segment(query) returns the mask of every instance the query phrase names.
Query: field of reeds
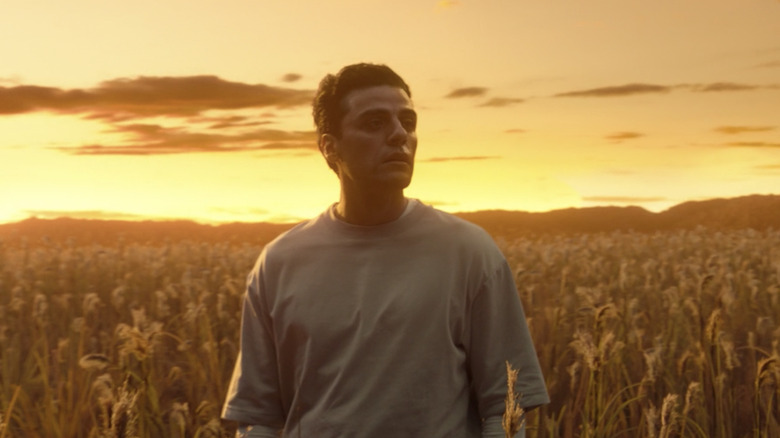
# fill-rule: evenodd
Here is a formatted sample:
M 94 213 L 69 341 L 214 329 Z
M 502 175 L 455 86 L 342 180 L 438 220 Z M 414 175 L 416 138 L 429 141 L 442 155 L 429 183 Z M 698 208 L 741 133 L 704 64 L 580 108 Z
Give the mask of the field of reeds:
M 699 229 L 648 234 L 632 233 L 495 237 L 516 270 L 516 278 L 553 403 L 528 414 L 528 437 L 780 437 L 780 231 L 710 231 Z M 260 246 L 190 242 L 142 245 L 118 240 L 115 244 L 78 246 L 68 242 L 22 241 L 0 243 L 0 438 L 109 437 L 231 437 L 234 426 L 218 418 L 237 350 L 240 307 L 245 277 L 259 252 Z

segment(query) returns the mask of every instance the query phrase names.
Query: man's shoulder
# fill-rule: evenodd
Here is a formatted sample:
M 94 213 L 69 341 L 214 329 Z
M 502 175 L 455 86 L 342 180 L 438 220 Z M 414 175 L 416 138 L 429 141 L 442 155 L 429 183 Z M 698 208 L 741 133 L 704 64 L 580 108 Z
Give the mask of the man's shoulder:
M 454 214 L 443 211 L 429 206 L 425 206 L 430 210 L 427 216 L 429 229 L 436 233 L 443 239 L 454 244 L 462 249 L 494 251 L 497 247 L 493 238 L 488 232 L 478 225 L 464 219 Z
M 315 237 L 323 235 L 328 232 L 322 224 L 322 214 L 315 217 L 301 222 L 286 231 L 282 233 L 265 245 L 264 250 L 265 253 L 282 253 L 290 251 L 296 251 L 300 246 L 312 242 Z
M 479 239 L 488 239 L 492 240 L 491 236 L 484 229 L 478 225 L 460 217 L 455 214 L 443 211 L 431 206 L 426 206 L 430 211 L 430 216 L 443 231 L 450 232 L 458 232 L 457 236 L 468 236 Z
M 432 237 L 427 246 L 446 259 L 453 258 L 474 268 L 474 272 L 491 273 L 506 263 L 505 257 L 493 237 L 481 227 L 454 214 L 431 208 L 428 216 L 427 235 Z

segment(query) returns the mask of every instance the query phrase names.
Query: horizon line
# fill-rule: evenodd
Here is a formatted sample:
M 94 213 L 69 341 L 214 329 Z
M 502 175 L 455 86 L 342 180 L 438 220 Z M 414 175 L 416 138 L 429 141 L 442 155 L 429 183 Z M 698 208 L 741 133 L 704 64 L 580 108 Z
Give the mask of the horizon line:
M 45 214 L 31 214 L 24 218 L 11 220 L 0 220 L 0 226 L 14 224 L 32 220 L 41 220 L 48 221 L 65 219 L 87 221 L 118 222 L 155 222 L 159 223 L 174 222 L 188 222 L 206 226 L 216 226 L 236 224 L 257 224 L 262 223 L 280 225 L 293 225 L 305 221 L 311 218 L 289 217 L 289 220 L 256 220 L 248 221 L 236 220 L 224 221 L 201 219 L 190 217 L 147 216 L 129 213 L 115 212 L 105 212 L 94 210 L 75 210 L 58 212 L 52 211 Z M 486 208 L 473 210 L 455 211 L 449 212 L 454 215 L 473 214 L 483 212 L 505 212 L 535 214 L 542 214 L 567 210 L 581 210 L 601 208 L 638 208 L 653 214 L 660 214 L 677 206 L 689 203 L 746 198 L 760 196 L 780 196 L 780 194 L 768 194 L 754 193 L 754 194 L 726 197 L 718 197 L 696 198 L 676 203 L 659 211 L 654 211 L 636 204 L 616 202 L 585 206 L 576 206 L 557 208 L 540 211 L 533 211 L 517 209 L 493 208 Z M 427 203 L 431 205 L 435 207 L 435 203 Z

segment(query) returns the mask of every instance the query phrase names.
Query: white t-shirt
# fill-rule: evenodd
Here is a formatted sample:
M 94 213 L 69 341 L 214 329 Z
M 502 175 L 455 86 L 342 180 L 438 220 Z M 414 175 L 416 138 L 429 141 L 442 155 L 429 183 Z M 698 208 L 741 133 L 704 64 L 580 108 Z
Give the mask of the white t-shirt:
M 350 225 L 337 219 L 331 210 L 286 232 L 265 247 L 248 279 L 241 328 L 241 348 L 222 417 L 242 423 L 283 429 L 285 436 L 347 437 L 480 437 L 482 419 L 503 413 L 506 390 L 506 361 L 520 371 L 517 390 L 523 394 L 520 404 L 530 407 L 550 402 L 509 265 L 488 234 L 477 226 L 413 200 L 406 214 L 391 223 L 368 227 Z

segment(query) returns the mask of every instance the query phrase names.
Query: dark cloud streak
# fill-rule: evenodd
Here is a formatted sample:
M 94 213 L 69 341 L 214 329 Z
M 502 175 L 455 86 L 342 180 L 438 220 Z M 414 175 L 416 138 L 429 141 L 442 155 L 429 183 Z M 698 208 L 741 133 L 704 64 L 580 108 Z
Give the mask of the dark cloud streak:
M 123 135 L 126 139 L 108 144 L 102 142 L 72 147 L 53 148 L 64 153 L 78 155 L 142 155 L 289 149 L 315 151 L 316 147 L 314 131 L 286 131 L 257 128 L 270 123 L 261 115 L 256 118 L 234 112 L 241 110 L 305 107 L 310 105 L 313 91 L 227 81 L 216 76 L 203 75 L 180 77 L 143 77 L 108 80 L 91 89 L 66 89 L 28 85 L 0 87 L 0 116 L 44 111 L 65 115 L 77 115 L 87 119 L 100 120 L 111 126 L 108 132 Z M 154 123 L 143 123 L 147 118 L 165 117 L 186 123 L 179 127 L 169 127 Z M 300 75 L 289 74 L 284 77 L 289 81 L 298 80 Z M 215 110 L 228 113 L 215 115 L 206 112 Z
M 55 149 L 74 155 L 148 155 L 175 154 L 199 152 L 230 152 L 260 150 L 295 149 L 316 151 L 316 136 L 314 131 L 287 131 L 263 129 L 245 133 L 229 135 L 225 134 L 209 134 L 194 132 L 188 132 L 180 128 L 170 128 L 152 124 L 131 124 L 116 126 L 113 132 L 127 134 L 132 137 L 131 143 L 115 145 L 95 144 L 74 147 L 60 147 Z
M 138 117 L 167 116 L 179 117 L 196 115 L 208 110 L 232 110 L 248 108 L 270 107 L 287 108 L 310 104 L 313 92 L 309 90 L 300 90 L 256 84 L 249 84 L 227 81 L 215 76 L 190 76 L 186 77 L 141 77 L 130 79 L 117 79 L 104 82 L 95 88 L 66 90 L 57 88 L 26 85 L 11 87 L 0 87 L 0 114 L 17 114 L 38 111 L 51 111 L 70 114 L 84 114 L 92 118 L 104 118 L 116 121 Z
M 664 85 L 640 83 L 636 83 L 614 86 L 608 86 L 582 90 L 578 90 L 570 91 L 553 95 L 553 97 L 594 97 L 598 98 L 609 97 L 623 97 L 644 94 L 665 94 L 673 91 L 677 89 L 686 89 L 693 92 L 702 93 L 752 91 L 766 89 L 778 89 L 780 86 L 776 85 L 753 85 L 728 82 L 716 82 L 707 84 L 682 84 L 670 86 Z
M 755 141 L 753 142 L 734 142 L 726 143 L 727 146 L 734 147 L 762 148 L 780 148 L 780 142 L 777 143 L 773 142 L 767 142 Z
M 780 68 L 780 60 L 773 60 L 775 61 L 771 61 L 764 63 L 756 65 L 757 68 Z
M 634 95 L 638 94 L 661 93 L 667 93 L 671 91 L 671 87 L 651 84 L 634 83 L 623 85 L 602 87 L 584 90 L 579 90 L 556 94 L 555 97 L 617 97 Z
M 504 107 L 517 104 L 524 102 L 524 99 L 516 98 L 506 98 L 494 97 L 478 106 L 483 107 Z
M 476 97 L 484 96 L 487 92 L 487 88 L 481 87 L 466 87 L 453 90 L 444 97 L 449 98 L 453 98 Z
M 619 142 L 625 140 L 629 140 L 639 138 L 644 136 L 643 133 L 628 131 L 624 131 L 622 132 L 618 132 L 605 136 L 605 138 L 611 140 Z
M 697 92 L 718 92 L 741 91 L 750 91 L 760 89 L 764 87 L 751 85 L 741 84 L 726 82 L 719 82 L 717 83 L 707 84 L 703 84 L 695 85 L 691 86 L 691 90 Z
M 714 129 L 714 131 L 724 134 L 731 135 L 746 133 L 757 132 L 764 132 L 771 131 L 776 128 L 772 126 L 736 126 L 730 125 L 728 126 L 720 126 Z
M 290 83 L 299 81 L 302 77 L 302 75 L 295 73 L 287 73 L 280 79 L 284 82 Z

